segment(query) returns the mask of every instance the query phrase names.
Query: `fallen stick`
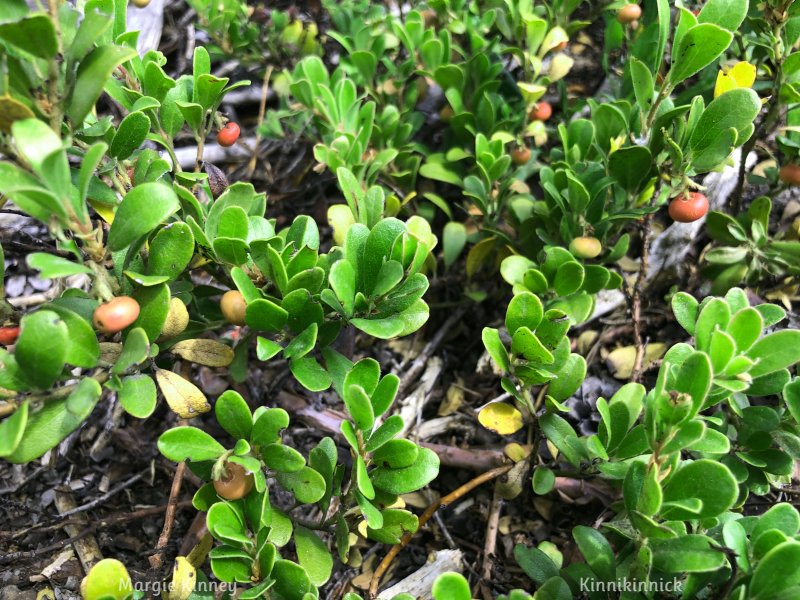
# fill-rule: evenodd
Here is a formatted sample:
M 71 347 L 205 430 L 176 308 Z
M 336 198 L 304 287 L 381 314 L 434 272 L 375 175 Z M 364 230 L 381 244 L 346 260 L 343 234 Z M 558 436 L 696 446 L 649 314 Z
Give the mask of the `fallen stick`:
M 418 532 L 439 508 L 445 507 L 461 498 L 482 484 L 501 476 L 509 472 L 514 465 L 506 465 L 481 474 L 430 505 L 419 518 Z M 371 580 L 369 590 L 369 598 L 374 600 L 377 595 L 377 590 L 381 579 L 388 569 L 396 556 L 406 547 L 413 537 L 415 533 L 409 532 L 402 537 L 400 542 L 392 547 L 376 569 Z
M 506 459 L 501 449 L 466 449 L 440 444 L 421 442 L 417 445 L 433 450 L 439 457 L 442 465 L 451 468 L 461 468 L 472 471 L 483 472 L 504 464 Z M 291 415 L 298 418 L 309 426 L 339 438 L 341 437 L 340 428 L 345 416 L 337 411 L 326 409 L 319 411 L 310 406 L 306 400 L 288 392 L 283 391 L 278 394 L 277 404 Z

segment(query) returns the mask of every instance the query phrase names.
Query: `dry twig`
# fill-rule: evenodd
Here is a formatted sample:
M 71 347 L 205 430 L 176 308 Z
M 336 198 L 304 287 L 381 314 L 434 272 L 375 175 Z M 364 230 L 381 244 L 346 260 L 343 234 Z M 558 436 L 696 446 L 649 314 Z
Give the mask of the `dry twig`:
M 436 513 L 439 508 L 448 506 L 481 485 L 505 474 L 511 469 L 513 465 L 506 465 L 481 474 L 430 505 L 419 518 L 419 529 Z M 396 556 L 406 547 L 413 537 L 413 533 L 408 532 L 404 535 L 400 542 L 392 547 L 376 569 L 371 580 L 369 588 L 369 598 L 376 598 L 379 584 L 381 579 L 388 569 Z

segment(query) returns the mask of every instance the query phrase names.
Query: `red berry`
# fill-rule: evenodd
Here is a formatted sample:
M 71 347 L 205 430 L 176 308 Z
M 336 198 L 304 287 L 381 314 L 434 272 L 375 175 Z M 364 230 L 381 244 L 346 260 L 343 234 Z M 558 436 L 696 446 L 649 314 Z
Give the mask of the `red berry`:
M 547 101 L 543 101 L 536 104 L 530 111 L 529 116 L 532 121 L 540 120 L 541 121 L 547 121 L 552 115 L 552 107 Z
M 97 307 L 94 312 L 93 317 L 93 322 L 96 328 L 101 332 L 107 334 L 114 334 L 124 329 L 136 321 L 140 312 L 140 307 L 136 300 L 128 296 L 121 296 L 115 298 L 108 302 Z
M 623 24 L 629 24 L 639 19 L 642 14 L 642 10 L 640 6 L 636 4 L 628 4 L 620 9 L 617 14 L 617 20 Z
M 531 157 L 531 151 L 528 147 L 520 146 L 511 151 L 511 155 L 512 161 L 514 164 L 519 166 L 527 164 Z
M 9 327 L 4 327 L 0 328 L 0 345 L 8 346 L 14 344 L 19 336 L 20 330 L 19 326 L 11 326 Z
M 800 165 L 789 163 L 780 168 L 779 177 L 781 181 L 789 185 L 795 186 L 800 185 Z
M 238 140 L 240 133 L 240 127 L 235 122 L 228 122 L 219 132 L 217 138 L 219 145 L 226 147 L 230 147 Z
M 254 485 L 254 478 L 252 474 L 247 474 L 244 468 L 240 464 L 229 462 L 225 462 L 225 474 L 219 479 L 213 481 L 213 485 L 218 495 L 225 499 L 233 501 L 240 499 L 248 494 L 252 489 Z
M 669 205 L 668 211 L 671 218 L 677 222 L 687 223 L 696 221 L 706 215 L 709 209 L 709 203 L 707 197 L 703 194 L 696 192 L 691 192 L 687 195 L 682 195 L 672 200 Z

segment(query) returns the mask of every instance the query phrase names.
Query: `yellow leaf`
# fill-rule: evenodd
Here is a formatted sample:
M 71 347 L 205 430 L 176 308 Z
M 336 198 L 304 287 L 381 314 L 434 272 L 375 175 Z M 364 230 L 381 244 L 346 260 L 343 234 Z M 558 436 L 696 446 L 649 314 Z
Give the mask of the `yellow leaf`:
M 730 90 L 740 88 L 751 88 L 755 82 L 756 76 L 756 67 L 746 61 L 742 61 L 736 63 L 733 67 L 727 68 L 723 67 L 718 73 L 714 93 L 715 98 Z
M 170 408 L 182 418 L 189 419 L 209 411 L 211 407 L 202 391 L 193 384 L 177 374 L 168 370 L 156 369 L 156 380 Z
M 543 96 L 547 90 L 545 86 L 523 82 L 518 82 L 518 87 L 526 103 L 529 104 L 536 102 Z
M 115 209 L 105 204 L 100 203 L 90 199 L 89 203 L 98 215 L 109 224 L 113 223 L 115 215 Z
M 35 115 L 29 107 L 7 94 L 0 97 L 0 131 L 10 132 L 12 124 L 16 121 L 31 118 L 35 118 Z
M 613 376 L 618 379 L 627 379 L 631 377 L 635 363 L 637 349 L 633 346 L 627 346 L 614 349 L 609 353 L 606 359 L 609 368 L 612 372 Z M 651 343 L 646 346 L 645 353 L 643 360 L 642 368 L 646 368 L 651 364 L 662 357 L 666 351 L 666 345 L 662 343 Z
M 218 341 L 206 339 L 190 339 L 181 341 L 170 347 L 170 352 L 179 356 L 191 362 L 212 367 L 222 367 L 230 365 L 234 358 L 234 353 L 231 347 Z
M 484 427 L 502 435 L 510 435 L 520 430 L 523 426 L 523 420 L 522 415 L 519 410 L 509 404 L 502 402 L 495 402 L 484 407 L 479 414 L 479 421 Z
M 186 557 L 180 556 L 176 557 L 173 569 L 173 575 L 172 584 L 168 596 L 168 600 L 186 600 L 192 593 L 194 589 L 196 580 L 196 569 Z
M 340 246 L 344 244 L 346 234 L 349 228 L 355 221 L 355 219 L 349 207 L 345 204 L 334 204 L 329 207 L 328 212 L 328 220 L 333 230 L 334 243 Z
M 167 339 L 175 337 L 184 331 L 188 325 L 189 321 L 189 313 L 183 301 L 176 297 L 172 297 L 170 301 L 168 314 L 159 339 Z

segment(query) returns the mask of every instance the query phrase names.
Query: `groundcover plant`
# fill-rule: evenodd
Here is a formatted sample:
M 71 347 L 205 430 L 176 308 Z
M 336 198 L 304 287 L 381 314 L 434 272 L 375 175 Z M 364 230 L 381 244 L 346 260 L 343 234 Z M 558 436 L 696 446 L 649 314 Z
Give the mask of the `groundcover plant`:
M 800 455 L 800 333 L 796 311 L 800 297 L 800 4 L 789 0 L 610 0 L 430 0 L 426 3 L 227 0 L 3 0 L 0 4 L 0 534 L 0 598 L 353 600 L 369 598 L 454 600 L 685 599 L 787 600 L 800 598 L 800 514 L 795 507 Z

